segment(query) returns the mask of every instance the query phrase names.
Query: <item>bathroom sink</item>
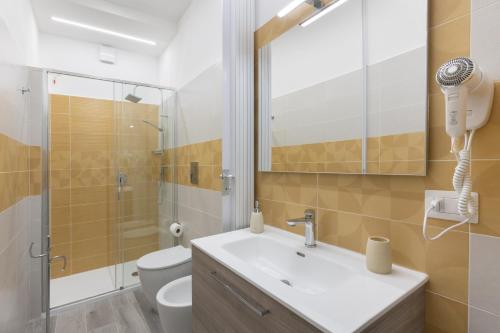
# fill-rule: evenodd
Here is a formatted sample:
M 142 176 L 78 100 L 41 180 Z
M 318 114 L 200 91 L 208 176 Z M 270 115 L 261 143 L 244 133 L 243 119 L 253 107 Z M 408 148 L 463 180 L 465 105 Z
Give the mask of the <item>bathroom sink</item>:
M 339 287 L 345 282 L 355 278 L 356 274 L 348 269 L 332 261 L 312 253 L 315 251 L 310 251 L 306 254 L 302 248 L 267 238 L 261 237 L 253 237 L 225 244 L 221 247 L 226 250 L 234 256 L 238 258 L 260 271 L 295 289 L 299 292 L 312 295 L 324 293 L 334 287 Z
M 365 257 L 361 254 L 323 243 L 318 241 L 316 248 L 305 248 L 304 237 L 275 228 L 266 226 L 264 234 L 254 234 L 245 229 L 192 240 L 192 244 L 212 258 L 225 266 L 321 330 L 327 332 L 357 332 L 368 326 L 409 295 L 424 285 L 428 279 L 426 274 L 395 265 L 391 274 L 386 275 L 374 274 L 365 268 Z

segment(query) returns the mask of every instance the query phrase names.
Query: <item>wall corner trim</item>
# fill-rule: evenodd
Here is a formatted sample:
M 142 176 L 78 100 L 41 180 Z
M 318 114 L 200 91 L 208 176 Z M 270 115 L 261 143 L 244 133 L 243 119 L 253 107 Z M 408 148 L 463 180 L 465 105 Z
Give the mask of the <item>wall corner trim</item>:
M 254 195 L 254 59 L 255 5 L 255 0 L 223 0 L 223 57 L 224 79 L 224 119 L 222 167 L 229 170 L 235 178 L 232 190 L 229 195 L 223 196 L 223 230 L 226 231 L 244 228 L 249 225 L 249 218 L 253 207 Z

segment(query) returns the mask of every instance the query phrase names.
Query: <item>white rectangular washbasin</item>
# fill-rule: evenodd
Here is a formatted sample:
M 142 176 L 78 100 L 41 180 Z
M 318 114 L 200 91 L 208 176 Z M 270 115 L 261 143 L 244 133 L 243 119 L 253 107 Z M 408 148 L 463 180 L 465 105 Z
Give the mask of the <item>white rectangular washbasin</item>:
M 264 234 L 253 234 L 247 229 L 240 230 L 192 240 L 193 245 L 296 313 L 322 331 L 339 333 L 344 332 L 355 332 L 363 329 L 390 309 L 406 296 L 425 284 L 428 279 L 426 274 L 393 265 L 393 272 L 388 275 L 381 275 L 369 272 L 365 266 L 365 256 L 355 252 L 319 242 L 316 248 L 305 248 L 304 237 L 275 228 L 266 226 Z

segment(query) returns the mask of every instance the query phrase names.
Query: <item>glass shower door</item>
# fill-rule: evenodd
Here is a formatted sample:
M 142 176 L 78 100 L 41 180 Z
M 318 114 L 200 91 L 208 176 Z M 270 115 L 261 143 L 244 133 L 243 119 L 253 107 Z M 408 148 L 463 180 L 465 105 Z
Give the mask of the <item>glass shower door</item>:
M 125 287 L 139 283 L 136 265 L 137 259 L 148 253 L 171 246 L 171 239 L 168 235 L 167 231 L 172 219 L 172 193 L 166 183 L 166 179 L 173 170 L 167 166 L 168 156 L 169 121 L 164 101 L 169 96 L 169 92 L 161 89 L 138 85 L 122 84 L 122 98 L 120 111 L 116 115 L 118 146 L 117 157 L 118 175 L 119 213 L 117 227 L 118 254 L 119 264 L 117 268 L 119 280 L 119 285 Z
M 118 207 L 116 179 L 117 169 L 116 155 L 117 143 L 115 114 L 119 109 L 119 103 L 115 102 L 116 90 L 121 84 L 110 81 L 86 78 L 56 73 L 48 73 L 49 125 L 49 147 L 48 151 L 49 171 L 49 197 L 51 252 L 52 256 L 63 256 L 67 257 L 66 268 L 63 260 L 53 260 L 50 266 L 50 307 L 57 307 L 112 291 L 117 289 L 116 272 L 117 252 L 117 243 L 113 235 L 117 223 Z

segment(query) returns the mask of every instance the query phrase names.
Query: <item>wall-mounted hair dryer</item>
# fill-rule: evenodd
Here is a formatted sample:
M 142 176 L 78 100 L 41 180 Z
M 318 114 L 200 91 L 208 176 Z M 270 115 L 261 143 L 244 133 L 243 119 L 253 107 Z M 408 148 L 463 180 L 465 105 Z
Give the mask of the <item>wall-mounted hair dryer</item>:
M 446 110 L 446 131 L 449 136 L 453 138 L 458 138 L 464 136 L 467 130 L 475 130 L 485 125 L 488 120 L 492 104 L 494 86 L 492 80 L 488 79 L 487 75 L 479 68 L 475 62 L 468 58 L 461 57 L 453 59 L 442 65 L 438 70 L 436 74 L 436 80 L 445 96 Z
M 439 205 L 438 201 L 433 201 L 424 214 L 423 235 L 426 240 L 434 240 L 439 238 L 449 231 L 467 223 L 477 214 L 477 207 L 471 195 L 472 191 L 472 183 L 470 175 L 470 165 L 471 161 L 470 152 L 475 131 L 487 123 L 491 110 L 494 92 L 494 84 L 478 66 L 475 62 L 468 58 L 460 57 L 448 61 L 439 68 L 436 74 L 436 80 L 445 96 L 446 133 L 451 137 L 451 150 L 455 155 L 457 162 L 453 179 L 453 186 L 458 196 L 458 213 L 464 217 L 463 221 L 450 227 L 433 237 L 427 236 L 427 224 L 428 214 Z M 464 145 L 462 149 L 458 148 L 458 139 L 464 136 Z

